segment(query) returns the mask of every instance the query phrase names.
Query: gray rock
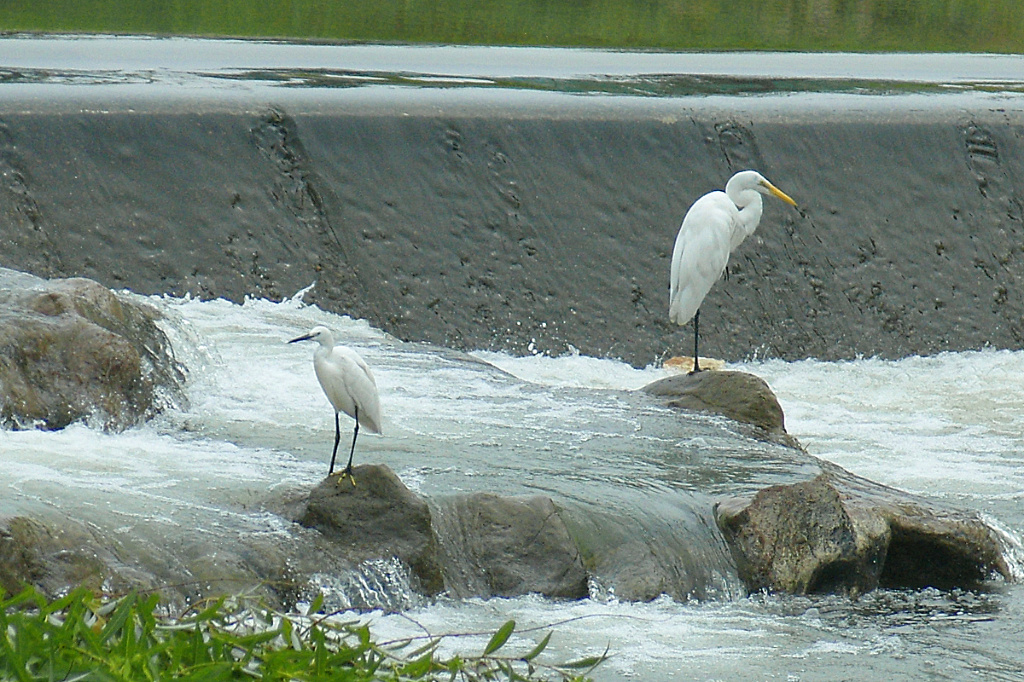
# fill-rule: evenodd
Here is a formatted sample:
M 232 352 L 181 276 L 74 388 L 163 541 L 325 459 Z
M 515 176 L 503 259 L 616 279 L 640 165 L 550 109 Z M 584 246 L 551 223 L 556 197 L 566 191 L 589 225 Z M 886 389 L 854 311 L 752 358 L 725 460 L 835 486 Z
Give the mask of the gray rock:
M 928 586 L 943 588 L 971 586 L 997 573 L 1009 578 L 1010 573 L 995 532 L 974 513 L 956 510 L 855 476 L 838 467 L 823 462 L 823 472 L 812 480 L 763 489 L 751 498 L 732 498 L 716 505 L 716 519 L 734 556 L 740 577 L 751 591 L 766 590 L 801 594 L 827 592 L 860 593 L 880 587 L 918 588 Z
M 155 322 L 159 314 L 155 309 L 124 299 L 94 281 L 78 278 L 46 281 L 0 269 L 3 286 L 0 290 L 0 424 L 9 428 L 39 427 L 56 430 L 82 419 L 95 420 L 105 428 L 115 430 L 127 428 L 156 414 L 166 402 L 183 402 L 184 371 L 175 360 L 169 343 Z
M 554 503 L 546 496 L 504 497 L 489 492 L 449 498 L 438 502 L 435 520 L 445 559 L 445 576 L 448 589 L 455 596 L 507 597 L 531 593 L 560 598 L 582 598 L 588 594 L 587 575 L 578 550 Z
M 54 514 L 42 519 L 22 515 L 0 519 L 0 593 L 15 594 L 29 584 L 44 594 L 55 597 L 76 586 L 83 585 L 97 591 L 120 594 L 133 590 L 159 590 L 164 603 L 183 606 L 208 597 L 245 593 L 282 607 L 291 606 L 308 592 L 308 576 L 316 571 L 341 571 L 343 567 L 324 554 L 324 547 L 314 546 L 305 551 L 292 538 L 252 536 L 237 544 L 183 536 L 165 546 L 119 537 L 64 515 Z
M 311 492 L 306 509 L 300 521 L 305 526 L 318 529 L 354 563 L 366 560 L 396 557 L 408 565 L 424 593 L 431 595 L 441 592 L 444 586 L 438 559 L 437 543 L 431 525 L 431 512 L 426 502 L 407 488 L 386 465 L 360 465 L 353 468 L 355 484 L 350 479 L 333 476 L 326 478 Z

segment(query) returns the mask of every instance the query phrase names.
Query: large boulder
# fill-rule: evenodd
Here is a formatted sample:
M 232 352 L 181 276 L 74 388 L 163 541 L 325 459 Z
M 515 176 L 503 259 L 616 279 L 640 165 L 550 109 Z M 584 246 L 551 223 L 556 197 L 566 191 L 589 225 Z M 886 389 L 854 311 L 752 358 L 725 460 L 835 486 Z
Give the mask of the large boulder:
M 421 590 L 431 596 L 445 589 L 438 558 L 437 542 L 432 529 L 430 510 L 426 502 L 406 487 L 390 468 L 384 465 L 361 465 L 353 468 L 353 477 L 329 476 L 311 491 L 305 511 L 300 520 L 302 525 L 319 530 L 354 564 L 368 560 L 396 557 L 409 567 Z
M 973 586 L 994 574 L 1010 577 L 999 539 L 977 514 L 954 509 L 858 477 L 834 465 L 822 463 L 823 472 L 811 480 L 765 488 L 750 498 L 733 498 L 716 504 L 716 519 L 731 550 L 741 579 L 751 591 L 766 590 L 800 594 L 828 592 L 860 593 L 880 587 L 918 588 L 928 586 L 944 588 Z
M 588 594 L 588 576 L 575 543 L 551 498 L 539 495 L 524 497 L 506 497 L 491 493 L 474 493 L 438 501 L 435 522 L 445 558 L 445 576 L 449 592 L 458 597 L 480 596 L 484 597 L 497 596 L 508 597 L 530 593 L 559 598 L 582 598 Z
M 159 314 L 154 308 L 128 300 L 93 281 L 83 278 L 44 280 L 0 268 L 0 424 L 8 428 L 38 427 L 57 430 L 83 418 L 111 430 L 122 430 L 156 414 L 165 404 L 183 401 L 184 370 L 175 360 L 169 341 L 156 324 Z

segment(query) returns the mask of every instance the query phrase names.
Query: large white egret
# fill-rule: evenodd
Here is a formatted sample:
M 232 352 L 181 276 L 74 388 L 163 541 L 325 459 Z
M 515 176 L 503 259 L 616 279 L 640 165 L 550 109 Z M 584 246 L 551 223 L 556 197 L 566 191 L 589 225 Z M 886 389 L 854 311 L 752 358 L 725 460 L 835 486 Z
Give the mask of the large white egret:
M 326 327 L 316 326 L 306 334 L 288 341 L 292 343 L 313 339 L 319 343 L 314 353 L 314 365 L 315 373 L 324 393 L 335 410 L 335 441 L 329 471 L 329 476 L 333 473 L 340 437 L 339 412 L 343 412 L 355 420 L 355 424 L 349 460 L 342 476 L 352 477 L 352 465 L 355 445 L 359 430 L 360 424 L 374 433 L 381 433 L 381 416 L 378 391 L 372 372 L 363 359 L 353 350 L 344 346 L 335 346 L 333 334 Z
M 714 191 L 700 197 L 687 211 L 676 239 L 672 256 L 669 319 L 681 326 L 694 319 L 694 357 L 693 372 L 699 372 L 698 339 L 699 307 L 711 288 L 726 269 L 731 252 L 756 230 L 762 215 L 763 206 L 761 195 L 772 195 L 795 207 L 797 203 L 754 170 L 746 170 L 737 173 L 730 178 L 724 191 Z

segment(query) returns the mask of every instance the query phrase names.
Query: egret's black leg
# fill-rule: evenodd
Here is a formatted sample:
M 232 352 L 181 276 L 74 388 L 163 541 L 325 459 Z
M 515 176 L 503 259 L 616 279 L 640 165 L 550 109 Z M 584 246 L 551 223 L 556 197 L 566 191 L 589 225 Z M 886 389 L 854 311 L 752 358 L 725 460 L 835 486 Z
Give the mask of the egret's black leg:
M 358 433 L 359 426 L 358 417 L 358 406 L 355 409 L 355 424 L 352 442 L 350 452 L 350 457 L 344 473 L 351 477 L 352 475 L 352 465 L 354 453 L 354 449 Z
M 348 475 L 348 479 L 355 485 L 355 476 L 352 475 L 352 456 L 355 455 L 355 439 L 359 434 L 359 409 L 355 408 L 355 427 L 352 431 L 352 446 L 348 453 L 348 464 L 341 473 L 341 477 L 337 478 L 340 484 L 342 478 Z
M 698 342 L 699 330 L 698 332 L 699 322 L 699 308 L 693 319 L 694 333 L 694 343 L 693 368 L 690 374 L 693 374 L 701 371 L 699 365 Z
M 336 456 L 340 440 L 340 426 L 338 413 L 336 411 L 335 418 L 336 432 L 333 451 L 329 471 L 329 476 L 333 473 L 333 469 L 335 464 Z

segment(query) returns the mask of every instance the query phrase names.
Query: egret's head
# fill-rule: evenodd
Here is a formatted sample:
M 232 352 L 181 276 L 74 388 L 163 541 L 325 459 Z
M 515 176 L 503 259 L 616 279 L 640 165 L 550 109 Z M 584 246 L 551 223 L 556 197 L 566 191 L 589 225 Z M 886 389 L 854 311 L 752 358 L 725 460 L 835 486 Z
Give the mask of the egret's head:
M 329 346 L 333 346 L 333 336 L 329 329 L 323 326 L 316 326 L 307 333 L 291 340 L 287 343 L 293 343 L 301 341 L 310 340 L 316 341 L 322 345 Z
M 754 190 L 764 195 L 773 196 L 795 207 L 797 204 L 793 199 L 777 188 L 773 185 L 757 171 L 747 170 L 735 174 L 729 181 L 727 187 L 727 194 L 731 185 L 737 193 L 750 189 Z

